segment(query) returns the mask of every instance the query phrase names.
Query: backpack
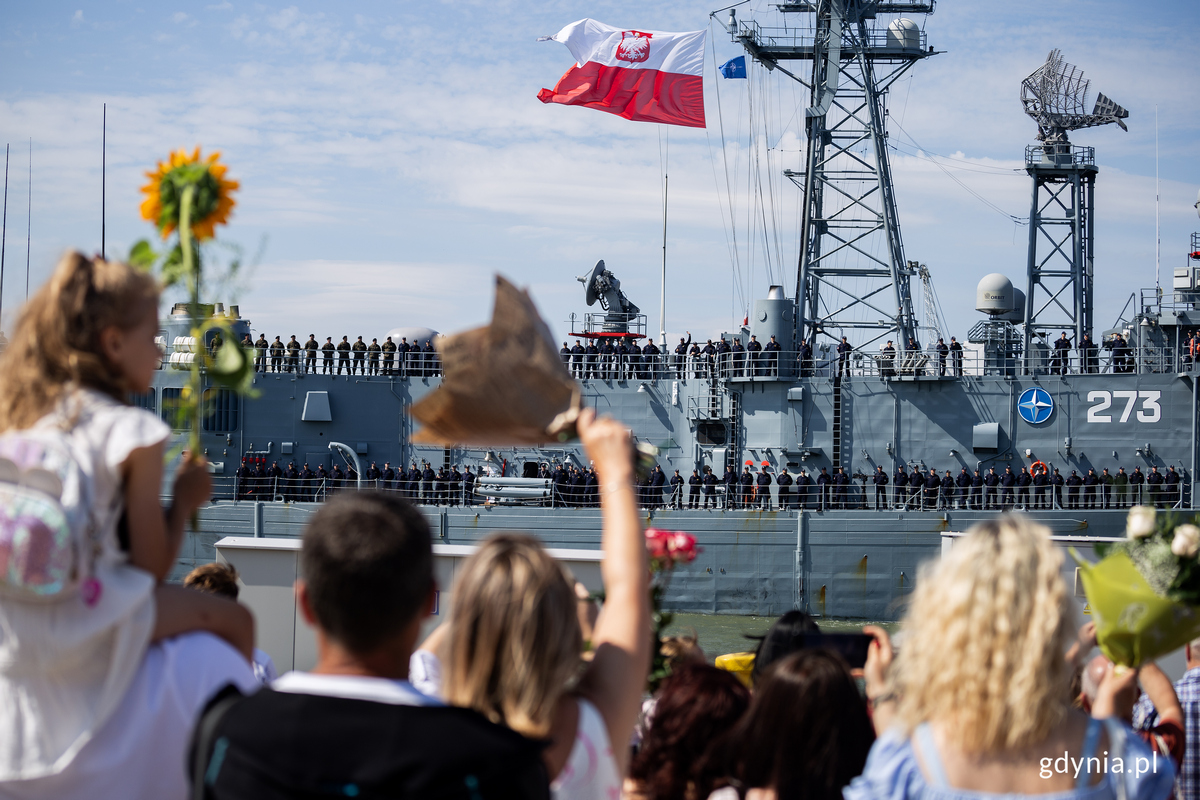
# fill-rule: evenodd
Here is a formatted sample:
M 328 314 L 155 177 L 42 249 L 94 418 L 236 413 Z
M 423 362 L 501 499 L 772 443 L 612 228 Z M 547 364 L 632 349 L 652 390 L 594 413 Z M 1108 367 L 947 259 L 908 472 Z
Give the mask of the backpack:
M 73 598 L 79 592 L 89 607 L 98 602 L 101 588 L 94 567 L 102 546 L 92 512 L 91 483 L 77 459 L 67 432 L 57 427 L 39 427 L 0 435 L 0 595 L 22 600 L 57 601 Z

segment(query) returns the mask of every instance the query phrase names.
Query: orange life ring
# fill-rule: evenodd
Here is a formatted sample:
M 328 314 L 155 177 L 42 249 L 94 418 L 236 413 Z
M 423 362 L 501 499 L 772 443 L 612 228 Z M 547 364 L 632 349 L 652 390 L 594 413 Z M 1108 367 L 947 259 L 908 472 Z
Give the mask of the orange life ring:
M 1035 474 L 1035 469 L 1040 466 L 1042 474 L 1048 474 L 1049 470 L 1047 466 L 1044 462 L 1040 461 L 1034 461 L 1030 466 L 1030 473 L 1031 475 Z

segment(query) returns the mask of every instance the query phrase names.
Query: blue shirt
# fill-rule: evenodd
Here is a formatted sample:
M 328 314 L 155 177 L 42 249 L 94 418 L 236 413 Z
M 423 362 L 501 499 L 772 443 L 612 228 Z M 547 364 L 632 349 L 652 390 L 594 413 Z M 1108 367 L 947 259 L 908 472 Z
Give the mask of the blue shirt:
M 1192 668 L 1174 686 L 1184 716 L 1185 750 L 1179 781 L 1181 796 L 1187 800 L 1200 800 L 1200 668 Z M 1149 730 L 1159 723 L 1158 715 L 1148 697 L 1143 694 L 1134 710 L 1135 725 L 1140 730 Z

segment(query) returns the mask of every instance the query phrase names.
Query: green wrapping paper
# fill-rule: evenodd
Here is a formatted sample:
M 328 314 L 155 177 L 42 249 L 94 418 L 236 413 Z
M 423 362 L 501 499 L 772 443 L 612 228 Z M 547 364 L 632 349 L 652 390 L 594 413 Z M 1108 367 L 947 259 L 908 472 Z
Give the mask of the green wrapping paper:
M 1097 643 L 1102 652 L 1114 663 L 1134 667 L 1172 652 L 1200 635 L 1200 609 L 1172 601 L 1155 593 L 1124 552 L 1114 552 L 1095 564 L 1087 563 L 1072 547 L 1071 554 L 1080 567 L 1080 574 L 1096 626 Z

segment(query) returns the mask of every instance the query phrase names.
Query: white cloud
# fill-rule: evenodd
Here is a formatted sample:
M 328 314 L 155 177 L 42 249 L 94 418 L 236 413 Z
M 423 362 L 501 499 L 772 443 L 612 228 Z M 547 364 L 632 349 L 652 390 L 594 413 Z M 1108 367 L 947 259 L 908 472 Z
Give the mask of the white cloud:
M 84 13 L 81 9 L 75 11 L 71 18 L 70 23 L 73 28 L 78 28 L 84 23 Z

